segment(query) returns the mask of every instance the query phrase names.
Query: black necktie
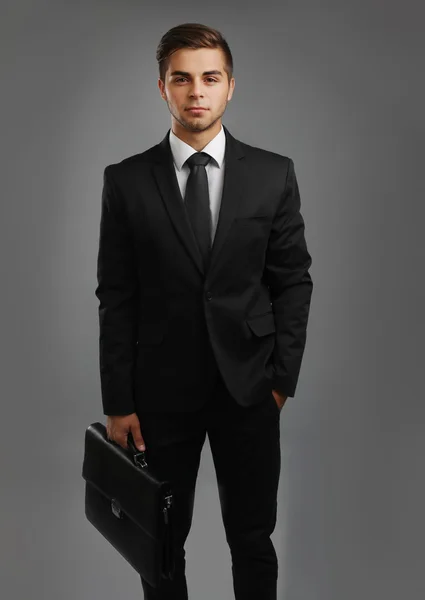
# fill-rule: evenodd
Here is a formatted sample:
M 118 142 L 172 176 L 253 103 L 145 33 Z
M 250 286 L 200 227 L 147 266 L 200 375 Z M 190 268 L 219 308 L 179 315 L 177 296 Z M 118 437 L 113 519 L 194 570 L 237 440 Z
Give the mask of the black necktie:
M 208 181 L 205 167 L 213 157 L 203 152 L 195 152 L 186 162 L 190 169 L 190 173 L 187 182 L 185 194 L 185 207 L 202 255 L 204 259 L 204 265 L 207 267 L 211 248 L 211 215 L 209 197 Z

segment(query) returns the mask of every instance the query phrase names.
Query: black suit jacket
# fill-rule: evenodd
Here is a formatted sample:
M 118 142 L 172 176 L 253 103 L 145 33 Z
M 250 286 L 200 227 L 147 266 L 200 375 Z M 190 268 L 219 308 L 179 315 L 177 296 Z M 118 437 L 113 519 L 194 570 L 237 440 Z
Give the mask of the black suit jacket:
M 96 294 L 99 301 L 101 391 L 104 415 L 128 415 L 137 409 L 186 411 L 202 405 L 205 397 L 206 367 L 209 344 L 228 390 L 240 405 L 247 406 L 262 400 L 273 388 L 288 396 L 294 396 L 306 341 L 306 330 L 313 284 L 308 271 L 312 261 L 307 249 L 298 187 L 292 159 L 239 141 L 223 126 L 226 137 L 224 185 L 218 222 L 209 267 L 205 269 L 184 206 L 174 168 L 168 133 L 158 145 L 104 168 Z

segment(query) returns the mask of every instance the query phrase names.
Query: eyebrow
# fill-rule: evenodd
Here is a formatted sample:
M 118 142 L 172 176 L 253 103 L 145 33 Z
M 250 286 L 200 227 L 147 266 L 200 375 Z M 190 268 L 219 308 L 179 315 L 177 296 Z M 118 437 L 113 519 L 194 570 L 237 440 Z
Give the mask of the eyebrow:
M 190 77 L 191 74 L 188 72 L 178 70 L 171 72 L 170 76 L 179 75 Z M 218 75 L 222 76 L 223 74 L 221 71 L 217 70 L 212 70 L 208 71 L 204 71 L 202 75 Z

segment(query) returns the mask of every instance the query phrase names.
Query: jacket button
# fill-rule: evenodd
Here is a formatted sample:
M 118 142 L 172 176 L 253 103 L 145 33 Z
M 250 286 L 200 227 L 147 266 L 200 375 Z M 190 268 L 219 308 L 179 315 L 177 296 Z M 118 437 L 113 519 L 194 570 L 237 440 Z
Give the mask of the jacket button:
M 208 291 L 207 293 L 206 291 L 206 298 L 209 302 L 212 298 L 212 293 Z

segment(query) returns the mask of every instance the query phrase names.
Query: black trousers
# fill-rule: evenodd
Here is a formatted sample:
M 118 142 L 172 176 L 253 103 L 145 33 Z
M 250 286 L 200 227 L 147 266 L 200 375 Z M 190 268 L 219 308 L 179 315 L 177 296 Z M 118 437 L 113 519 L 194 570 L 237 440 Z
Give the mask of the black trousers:
M 217 480 L 223 523 L 232 561 L 233 588 L 236 600 L 276 600 L 278 567 L 276 553 L 270 537 L 275 528 L 277 513 L 277 495 L 281 464 L 280 443 L 280 410 L 271 392 L 254 406 L 242 408 L 230 395 L 216 369 L 213 383 L 204 390 L 208 397 L 202 408 L 193 412 L 158 413 L 154 412 L 139 412 L 141 431 L 146 444 L 146 459 L 149 465 L 164 478 L 168 479 L 173 487 L 174 537 L 176 569 L 173 581 L 161 579 L 160 587 L 154 588 L 141 577 L 145 600 L 189 600 L 185 572 L 186 563 L 184 545 L 191 527 L 197 477 L 203 445 L 208 434 Z

